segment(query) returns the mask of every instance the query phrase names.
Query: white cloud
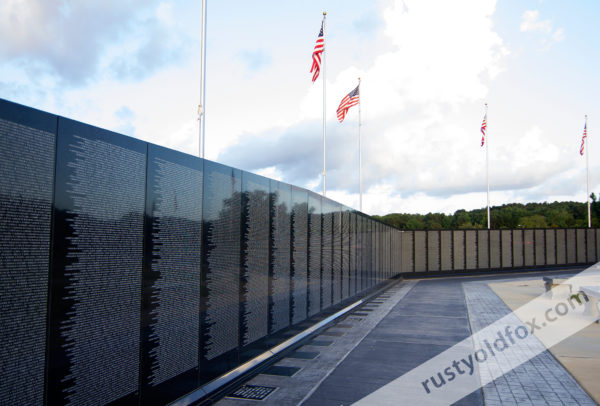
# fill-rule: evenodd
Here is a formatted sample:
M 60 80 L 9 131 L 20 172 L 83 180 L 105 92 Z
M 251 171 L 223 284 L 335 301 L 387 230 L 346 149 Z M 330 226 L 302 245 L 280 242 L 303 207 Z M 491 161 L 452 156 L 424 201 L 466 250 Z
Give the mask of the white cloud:
M 178 57 L 186 43 L 186 38 L 167 30 L 172 7 L 170 3 L 161 3 L 155 8 L 156 0 L 105 0 L 101 2 L 65 2 L 61 0 L 7 0 L 0 3 L 0 55 L 4 60 L 21 64 L 31 77 L 44 74 L 53 76 L 58 84 L 70 86 L 83 86 L 94 81 L 100 73 L 106 74 L 106 69 L 110 68 L 112 76 L 123 79 L 127 77 L 144 77 L 161 67 L 178 61 Z
M 156 18 L 164 24 L 169 26 L 173 25 L 174 21 L 173 14 L 173 3 L 169 2 L 161 2 L 156 9 Z
M 559 42 L 563 41 L 565 37 L 563 28 L 554 29 L 551 20 L 540 20 L 539 10 L 529 10 L 524 12 L 521 19 L 520 30 L 523 32 L 538 32 L 544 35 L 542 42 L 543 49 L 548 50 L 553 43 Z
M 550 20 L 539 21 L 539 10 L 528 10 L 523 13 L 520 28 L 521 32 L 534 31 L 540 31 L 547 34 L 551 33 L 552 29 L 551 22 Z
M 565 29 L 559 28 L 552 34 L 552 40 L 555 42 L 559 42 L 563 41 L 565 37 L 564 30 Z

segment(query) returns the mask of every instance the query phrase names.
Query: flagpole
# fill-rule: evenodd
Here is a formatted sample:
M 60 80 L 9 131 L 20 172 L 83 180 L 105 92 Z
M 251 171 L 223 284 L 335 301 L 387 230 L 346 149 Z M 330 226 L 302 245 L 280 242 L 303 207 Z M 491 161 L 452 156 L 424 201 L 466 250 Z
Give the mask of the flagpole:
M 361 137 L 361 117 L 360 84 L 361 80 L 359 76 L 358 81 L 359 92 L 358 111 L 358 137 L 359 159 L 359 188 L 360 192 L 359 209 L 362 213 L 362 197 L 363 193 L 362 184 L 362 160 Z
M 489 230 L 491 228 L 490 213 L 490 197 L 489 174 L 489 134 L 487 128 L 488 123 L 487 118 L 488 105 L 486 102 L 485 105 L 486 113 L 485 111 L 486 121 L 486 172 L 487 194 L 487 225 Z
M 323 77 L 323 196 L 326 197 L 326 49 L 327 45 L 326 36 L 326 13 L 324 10 L 323 15 L 323 61 L 322 65 Z
M 201 5 L 201 50 L 200 73 L 200 103 L 198 107 L 199 135 L 199 155 L 202 159 L 205 157 L 205 90 L 206 68 L 206 0 L 202 0 Z
M 588 217 L 588 228 L 591 228 L 591 214 L 590 193 L 590 182 L 589 163 L 589 159 L 590 145 L 589 141 L 590 137 L 587 131 L 587 115 L 585 115 L 586 143 L 587 143 L 585 152 L 586 158 L 587 185 L 587 195 Z

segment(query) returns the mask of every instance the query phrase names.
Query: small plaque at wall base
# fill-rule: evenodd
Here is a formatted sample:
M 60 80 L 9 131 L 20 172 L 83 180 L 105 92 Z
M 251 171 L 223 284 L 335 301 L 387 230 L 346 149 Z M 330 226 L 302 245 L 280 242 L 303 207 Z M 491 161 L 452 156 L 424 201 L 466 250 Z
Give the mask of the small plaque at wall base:
M 253 385 L 244 385 L 236 390 L 232 393 L 227 396 L 227 397 L 240 399 L 255 400 L 259 401 L 263 400 L 278 388 L 274 387 L 263 386 Z

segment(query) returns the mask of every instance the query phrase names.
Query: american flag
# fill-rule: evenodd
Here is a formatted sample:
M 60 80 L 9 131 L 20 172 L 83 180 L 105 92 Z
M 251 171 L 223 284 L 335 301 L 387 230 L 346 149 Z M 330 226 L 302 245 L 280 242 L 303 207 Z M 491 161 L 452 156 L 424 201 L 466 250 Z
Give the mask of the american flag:
M 318 77 L 320 72 L 321 60 L 321 56 L 323 52 L 324 48 L 324 19 L 313 51 L 312 57 L 313 61 L 312 66 L 310 72 L 313 73 L 312 82 L 314 83 Z
M 580 151 L 580 155 L 584 156 L 584 151 L 585 141 L 587 137 L 587 121 L 584 126 L 584 129 L 581 144 Z
M 485 139 L 487 124 L 487 113 L 486 111 L 481 127 L 481 133 L 483 134 L 481 140 L 481 147 L 483 147 L 485 143 Z
M 359 103 L 359 86 L 358 86 L 343 98 L 337 110 L 337 117 L 340 123 L 343 122 L 349 108 L 354 106 Z

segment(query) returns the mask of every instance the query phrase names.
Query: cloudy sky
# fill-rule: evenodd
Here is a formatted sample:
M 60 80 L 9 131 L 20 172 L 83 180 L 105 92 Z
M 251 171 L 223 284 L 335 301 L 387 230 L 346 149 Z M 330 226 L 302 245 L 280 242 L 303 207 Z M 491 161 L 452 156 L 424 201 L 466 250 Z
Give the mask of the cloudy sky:
M 480 147 L 484 102 L 489 104 L 488 121 L 491 205 L 513 202 L 569 200 L 585 201 L 585 160 L 579 153 L 585 114 L 589 116 L 591 190 L 600 193 L 600 139 L 593 141 L 600 122 L 600 48 L 600 3 L 596 0 L 324 0 L 284 1 L 208 0 L 206 158 L 321 192 L 322 188 L 322 78 L 311 84 L 311 55 L 324 11 L 327 16 L 327 196 L 358 209 L 358 108 L 352 108 L 343 124 L 337 123 L 335 111 L 341 99 L 361 81 L 364 211 L 370 214 L 447 212 L 486 206 L 485 148 Z M 201 9 L 199 0 L 120 0 L 87 1 L 48 0 L 2 0 L 0 8 L 0 97 L 192 154 L 198 155 L 198 122 Z

